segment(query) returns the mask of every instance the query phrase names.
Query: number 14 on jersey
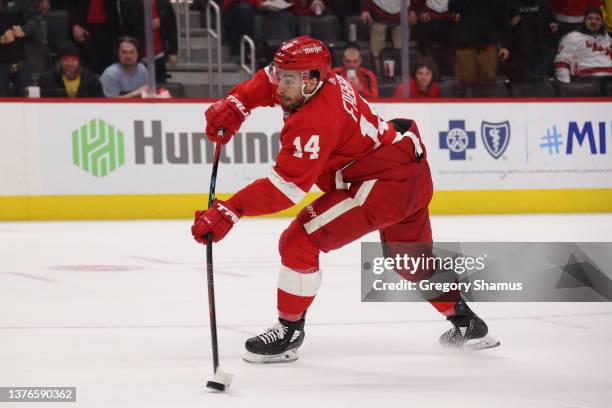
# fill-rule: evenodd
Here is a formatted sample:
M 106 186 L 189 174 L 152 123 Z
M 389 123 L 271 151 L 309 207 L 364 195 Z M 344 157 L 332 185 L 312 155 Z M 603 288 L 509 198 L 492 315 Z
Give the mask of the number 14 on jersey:
M 298 158 L 302 158 L 305 152 L 310 154 L 310 159 L 314 160 L 318 158 L 318 152 L 320 151 L 319 142 L 319 135 L 312 135 L 305 144 L 303 148 L 302 147 L 301 137 L 296 137 L 294 141 L 295 151 L 293 155 Z

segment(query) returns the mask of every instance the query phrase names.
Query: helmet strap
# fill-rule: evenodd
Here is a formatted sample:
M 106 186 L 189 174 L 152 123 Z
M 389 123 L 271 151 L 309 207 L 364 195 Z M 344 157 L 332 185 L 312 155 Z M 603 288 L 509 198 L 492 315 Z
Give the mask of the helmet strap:
M 315 88 L 312 93 L 306 93 L 305 91 L 306 83 L 302 83 L 301 88 L 301 94 L 305 99 L 304 103 L 305 103 L 313 96 L 318 92 L 323 85 L 323 81 L 322 80 L 318 80 L 317 86 Z

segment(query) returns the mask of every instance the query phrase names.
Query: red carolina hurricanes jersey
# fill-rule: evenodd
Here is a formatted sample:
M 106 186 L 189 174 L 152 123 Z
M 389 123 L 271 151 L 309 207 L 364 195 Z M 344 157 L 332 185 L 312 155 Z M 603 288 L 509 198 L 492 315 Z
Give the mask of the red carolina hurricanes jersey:
M 288 208 L 301 201 L 315 183 L 325 192 L 336 187 L 336 173 L 347 165 L 371 152 L 381 145 L 390 144 L 402 138 L 391 124 L 384 121 L 344 78 L 330 72 L 319 92 L 295 112 L 287 115 L 280 135 L 281 149 L 269 177 L 255 181 L 238 192 L 230 199 L 230 203 L 244 215 L 252 216 L 274 213 Z M 277 87 L 269 81 L 266 69 L 262 69 L 250 80 L 240 84 L 230 91 L 249 109 L 261 106 L 272 106 L 278 103 Z

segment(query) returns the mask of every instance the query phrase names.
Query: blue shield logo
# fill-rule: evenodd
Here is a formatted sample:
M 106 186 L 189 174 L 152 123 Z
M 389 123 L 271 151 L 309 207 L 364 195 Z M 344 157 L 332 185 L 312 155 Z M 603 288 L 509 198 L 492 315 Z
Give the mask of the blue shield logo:
M 510 135 L 510 125 L 508 121 L 497 123 L 492 123 L 483 121 L 481 127 L 481 132 L 484 145 L 489 154 L 496 159 L 499 159 L 508 146 Z

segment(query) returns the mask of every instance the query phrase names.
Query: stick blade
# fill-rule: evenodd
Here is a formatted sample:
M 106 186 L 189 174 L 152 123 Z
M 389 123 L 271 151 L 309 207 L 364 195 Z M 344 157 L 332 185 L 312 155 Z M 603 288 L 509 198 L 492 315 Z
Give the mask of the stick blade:
M 227 390 L 231 383 L 233 378 L 233 374 L 225 372 L 219 366 L 216 371 L 213 379 L 207 382 L 206 387 L 214 390 L 222 392 Z

